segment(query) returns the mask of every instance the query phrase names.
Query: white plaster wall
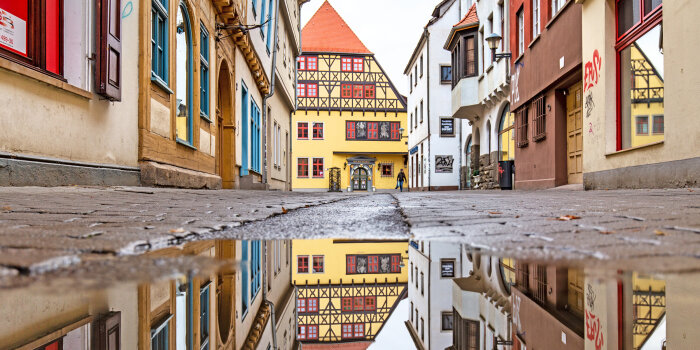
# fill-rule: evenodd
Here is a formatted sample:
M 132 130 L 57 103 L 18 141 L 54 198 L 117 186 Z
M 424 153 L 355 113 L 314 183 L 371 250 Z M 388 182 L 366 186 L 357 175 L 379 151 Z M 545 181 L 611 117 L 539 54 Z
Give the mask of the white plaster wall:
M 271 25 L 270 34 L 272 37 L 270 40 L 271 44 L 269 54 L 267 50 L 267 33 L 266 26 L 249 31 L 250 40 L 255 51 L 261 62 L 264 71 L 269 80 L 272 69 L 272 55 L 274 43 L 274 29 L 275 24 L 274 11 L 277 2 L 282 0 L 272 0 L 272 9 L 270 25 Z M 265 16 L 267 17 L 271 10 L 268 8 L 269 0 L 257 0 L 255 3 L 255 10 L 253 7 L 253 2 L 248 1 L 247 10 L 247 25 L 259 25 L 266 20 L 261 18 L 261 10 L 264 3 L 265 9 Z M 262 31 L 264 31 L 265 37 L 260 36 Z
M 430 335 L 429 349 L 444 349 L 452 345 L 452 331 L 442 331 L 442 312 L 452 312 L 452 278 L 441 278 L 441 259 L 454 259 L 455 263 L 454 272 L 456 277 L 462 277 L 462 273 L 460 257 L 460 246 L 456 244 L 441 242 L 432 242 L 429 248 L 429 256 L 431 263 L 430 281 L 428 283 L 430 310 L 429 332 L 426 331 L 426 336 Z
M 262 113 L 262 97 L 252 73 L 249 68 L 242 52 L 236 46 L 235 51 L 235 68 L 233 85 L 235 89 L 235 104 L 236 146 L 236 164 L 241 166 L 242 162 L 242 85 L 242 81 L 246 86 L 249 94 L 248 109 L 248 117 L 252 115 L 250 108 L 250 100 L 253 99 L 260 108 Z M 248 165 L 250 165 L 250 147 L 248 147 Z M 248 135 L 248 142 L 250 142 L 250 129 Z
M 428 347 L 430 336 L 428 329 L 430 321 L 428 311 L 429 309 L 428 302 L 430 295 L 430 283 L 429 279 L 430 259 L 427 254 L 429 251 L 429 241 L 423 241 L 423 252 L 410 246 L 409 247 L 409 261 L 408 268 L 413 262 L 413 274 L 409 279 L 408 291 L 409 305 L 413 302 L 413 308 L 410 312 L 408 320 L 413 316 L 412 326 L 420 338 L 420 317 L 424 319 L 425 334 L 424 345 Z M 421 271 L 424 275 L 424 294 L 421 296 L 421 281 L 420 277 Z M 418 309 L 418 316 L 416 319 L 415 310 Z M 420 248 L 420 241 L 416 241 Z M 415 272 L 416 267 L 419 270 Z
M 138 154 L 138 44 L 139 40 L 138 21 L 140 14 L 138 2 L 132 2 L 133 9 L 130 15 L 122 19 L 122 102 L 109 102 L 94 94 L 89 99 L 0 68 L 0 117 L 0 151 L 59 158 L 68 160 L 129 166 L 136 166 Z M 93 70 L 86 66 L 68 68 L 66 74 L 70 76 L 69 82 L 84 90 L 91 89 L 94 83 L 94 77 L 87 74 Z M 87 45 L 92 46 L 92 38 L 85 37 L 79 41 L 66 41 L 65 52 L 75 50 L 85 53 Z M 87 6 L 93 2 L 82 2 L 84 12 L 88 11 Z M 85 31 L 95 34 L 91 23 Z M 70 62 L 66 62 L 66 68 L 71 67 Z

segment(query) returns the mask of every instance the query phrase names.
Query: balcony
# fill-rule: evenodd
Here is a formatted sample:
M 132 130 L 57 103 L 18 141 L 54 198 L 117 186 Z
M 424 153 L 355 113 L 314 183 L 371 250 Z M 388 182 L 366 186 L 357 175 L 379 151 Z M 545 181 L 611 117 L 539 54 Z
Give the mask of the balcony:
M 504 59 L 497 60 L 487 67 L 485 72 L 480 78 L 478 87 L 479 91 L 479 102 L 485 105 L 489 105 L 492 103 L 497 103 L 501 100 L 509 97 L 510 91 L 510 84 L 508 60 Z
M 479 96 L 479 78 L 477 75 L 472 77 L 463 77 L 456 83 L 452 90 L 452 94 L 451 98 L 452 104 L 452 114 L 454 118 L 460 118 L 467 119 L 473 122 L 482 112 L 483 107 L 480 103 Z

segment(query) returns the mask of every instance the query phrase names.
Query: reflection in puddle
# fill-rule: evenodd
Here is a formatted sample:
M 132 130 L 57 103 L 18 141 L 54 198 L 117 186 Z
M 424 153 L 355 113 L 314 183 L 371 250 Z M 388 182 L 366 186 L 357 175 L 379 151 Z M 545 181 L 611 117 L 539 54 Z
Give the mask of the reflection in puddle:
M 326 239 L 312 240 L 246 241 L 225 240 L 188 243 L 180 249 L 172 248 L 147 254 L 149 258 L 163 259 L 193 257 L 209 261 L 214 270 L 200 263 L 194 270 L 176 272 L 164 269 L 161 278 L 144 278 L 136 270 L 129 281 L 128 268 L 98 269 L 100 273 L 70 280 L 41 279 L 26 287 L 0 290 L 0 349 L 56 350 L 109 349 L 417 349 L 517 350 L 532 349 L 666 349 L 694 349 L 700 338 L 693 318 L 700 310 L 696 295 L 698 276 L 694 273 L 659 275 L 566 266 L 486 256 L 455 243 L 435 241 L 393 241 Z

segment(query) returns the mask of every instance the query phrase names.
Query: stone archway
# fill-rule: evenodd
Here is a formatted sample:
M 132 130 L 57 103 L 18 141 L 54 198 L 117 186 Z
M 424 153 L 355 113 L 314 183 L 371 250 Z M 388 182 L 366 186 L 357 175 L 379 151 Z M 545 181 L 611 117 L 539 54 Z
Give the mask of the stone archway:
M 228 189 L 234 188 L 235 170 L 235 117 L 232 102 L 231 75 L 229 66 L 226 60 L 222 60 L 220 66 L 217 89 L 217 119 L 218 133 L 217 137 L 218 173 L 222 179 L 222 187 Z
M 233 266 L 233 260 L 235 257 L 235 242 L 231 240 L 221 240 L 216 243 L 215 252 L 216 258 L 219 260 L 231 261 L 230 269 L 222 269 L 217 276 L 216 295 L 217 303 L 218 333 L 221 345 L 235 344 L 234 333 L 234 329 L 235 321 L 234 317 L 235 311 L 235 272 Z
M 376 162 L 376 158 L 364 156 L 357 156 L 346 159 L 350 169 L 349 176 L 350 182 L 348 187 L 348 191 L 362 190 L 371 191 L 375 190 L 373 183 L 373 169 Z

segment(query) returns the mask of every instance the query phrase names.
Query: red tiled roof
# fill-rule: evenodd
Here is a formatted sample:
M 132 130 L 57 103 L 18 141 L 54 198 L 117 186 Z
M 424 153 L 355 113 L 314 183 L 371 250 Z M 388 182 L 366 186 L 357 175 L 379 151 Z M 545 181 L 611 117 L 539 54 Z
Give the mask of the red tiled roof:
M 471 24 L 478 23 L 479 21 L 476 8 L 476 4 L 474 3 L 470 8 L 462 20 L 452 27 L 456 27 Z
M 302 51 L 309 52 L 359 53 L 365 54 L 371 52 L 361 41 L 328 1 L 325 1 L 304 27 L 302 31 Z

